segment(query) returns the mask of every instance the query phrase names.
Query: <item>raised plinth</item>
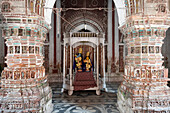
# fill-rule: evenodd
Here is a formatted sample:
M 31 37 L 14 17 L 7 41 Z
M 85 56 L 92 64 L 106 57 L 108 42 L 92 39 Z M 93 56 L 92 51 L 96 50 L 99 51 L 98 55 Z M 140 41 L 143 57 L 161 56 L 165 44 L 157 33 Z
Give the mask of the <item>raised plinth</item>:
M 2 80 L 2 87 L 0 91 L 0 108 L 1 106 L 0 112 L 9 112 L 22 113 L 26 113 L 30 112 L 35 113 L 51 113 L 53 109 L 52 100 L 52 91 L 47 82 L 47 76 L 44 77 L 40 79 L 36 79 L 20 80 Z M 3 83 L 6 82 L 6 84 Z
M 92 88 L 97 87 L 96 82 L 94 79 L 93 74 L 93 72 L 77 72 L 75 76 L 74 83 L 73 82 L 74 89 L 75 91 L 80 90 L 85 90 L 89 88 Z

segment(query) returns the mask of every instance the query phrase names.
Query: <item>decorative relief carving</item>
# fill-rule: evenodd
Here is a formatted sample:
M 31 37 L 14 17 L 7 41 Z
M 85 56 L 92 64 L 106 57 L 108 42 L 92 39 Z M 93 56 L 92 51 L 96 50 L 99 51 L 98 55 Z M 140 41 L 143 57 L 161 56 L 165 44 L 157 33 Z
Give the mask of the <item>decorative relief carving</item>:
M 145 32 L 147 32 L 147 36 L 151 36 L 153 34 L 151 33 L 152 31 L 153 30 L 149 29 Z
M 161 53 L 159 52 L 160 50 L 158 45 L 157 47 L 155 47 L 156 54 L 157 53 Z
M 131 47 L 131 54 L 134 54 L 134 49 L 135 51 L 134 47 Z
M 15 53 L 20 53 L 20 46 L 15 46 Z
M 154 46 L 149 46 L 149 53 L 154 53 Z
M 9 49 L 9 53 L 12 54 L 13 54 L 13 46 L 10 46 Z
M 31 78 L 35 78 L 35 72 L 33 70 L 31 73 Z
M 140 73 L 141 73 L 139 69 L 136 69 L 135 72 L 135 77 L 140 77 L 141 76 Z
M 148 0 L 145 2 L 150 3 L 166 3 L 166 0 Z
M 92 6 L 97 6 L 98 5 L 98 1 L 96 0 L 92 0 L 91 3 Z
M 39 54 L 39 47 L 36 47 L 36 54 Z
M 143 46 L 142 49 L 142 53 L 147 53 L 147 46 Z
M 148 47 L 149 49 L 149 53 L 160 53 L 161 49 L 159 46 L 148 46 L 150 47 L 146 46 L 141 46 L 143 47 L 131 47 L 130 52 L 131 50 L 131 54 L 135 54 L 143 52 L 141 53 L 148 53 Z M 142 49 L 142 50 L 141 51 L 141 49 Z
M 22 46 L 22 54 L 23 54 L 27 53 L 28 47 L 29 46 Z
M 158 5 L 158 12 L 161 13 L 165 13 L 166 11 L 166 5 L 165 4 L 162 4 Z
M 146 74 L 146 70 L 144 69 L 142 69 L 141 72 L 141 77 L 144 78 Z
M 71 0 L 71 4 L 74 6 L 78 5 L 77 4 L 77 0 Z
M 136 53 L 141 53 L 141 47 L 136 47 L 135 52 Z
M 1 11 L 4 12 L 10 12 L 10 3 L 6 2 L 2 3 L 2 6 Z

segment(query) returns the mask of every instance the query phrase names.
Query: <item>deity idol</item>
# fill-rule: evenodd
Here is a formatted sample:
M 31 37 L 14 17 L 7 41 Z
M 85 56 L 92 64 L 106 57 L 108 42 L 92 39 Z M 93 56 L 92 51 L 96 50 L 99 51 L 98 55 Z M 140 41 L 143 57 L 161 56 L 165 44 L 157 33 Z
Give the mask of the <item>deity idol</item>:
M 92 64 L 89 56 L 90 54 L 88 51 L 86 54 L 86 58 L 84 60 L 86 71 L 86 72 L 90 72 L 91 70 Z
M 82 48 L 79 48 L 79 52 L 76 56 L 75 54 L 75 64 L 77 68 L 78 73 L 79 72 L 82 72 L 82 67 L 83 61 L 82 52 Z

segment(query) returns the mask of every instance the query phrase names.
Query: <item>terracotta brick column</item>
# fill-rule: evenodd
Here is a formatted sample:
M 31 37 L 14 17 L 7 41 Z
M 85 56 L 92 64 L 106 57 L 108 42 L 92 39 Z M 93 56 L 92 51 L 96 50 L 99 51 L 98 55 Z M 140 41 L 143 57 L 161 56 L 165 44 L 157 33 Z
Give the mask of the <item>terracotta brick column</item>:
M 163 39 L 165 38 L 166 31 L 169 26 L 168 20 L 168 16 L 166 11 L 159 9 L 165 7 L 166 9 L 166 2 L 156 3 L 149 1 L 145 3 L 145 7 L 158 7 L 159 13 L 153 8 L 149 10 L 149 8 L 142 9 L 140 13 L 136 14 L 134 10 L 130 10 L 131 15 L 127 16 L 127 20 L 125 25 L 120 29 L 127 35 L 125 40 L 128 48 L 128 54 L 126 58 L 126 63 L 125 67 L 124 80 L 120 86 L 118 92 L 118 105 L 121 112 L 125 113 L 125 112 L 129 113 L 158 112 L 166 112 L 168 113 L 169 109 L 170 97 L 170 91 L 167 85 L 168 77 L 168 70 L 162 66 L 163 61 L 162 59 L 163 57 L 161 53 L 161 48 L 163 43 Z
M 53 110 L 52 99 L 52 91 L 47 82 L 47 77 L 45 74 L 45 69 L 43 66 L 43 62 L 42 47 L 44 43 L 46 36 L 47 31 L 48 33 L 49 25 L 45 21 L 43 17 L 39 15 L 35 14 L 27 14 L 28 12 L 25 13 L 23 9 L 17 9 L 21 11 L 13 12 L 11 8 L 11 12 L 2 12 L 2 23 L 1 23 L 3 35 L 2 37 L 7 41 L 5 42 L 8 50 L 7 52 L 6 61 L 7 67 L 3 70 L 1 78 L 0 101 L 0 112 L 27 112 L 25 113 L 32 112 L 44 112 L 48 113 Z M 24 4 L 24 1 L 16 1 L 18 3 L 10 2 L 11 7 L 19 6 L 17 4 Z M 6 2 L 2 1 L 2 5 Z

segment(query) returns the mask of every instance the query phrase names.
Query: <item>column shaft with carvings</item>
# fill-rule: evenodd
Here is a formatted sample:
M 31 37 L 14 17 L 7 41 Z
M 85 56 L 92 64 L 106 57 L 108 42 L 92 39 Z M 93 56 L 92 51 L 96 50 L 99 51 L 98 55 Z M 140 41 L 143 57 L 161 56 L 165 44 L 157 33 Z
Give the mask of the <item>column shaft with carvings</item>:
M 1 5 L 10 5 L 10 7 L 3 7 L 2 15 L 1 16 L 2 22 L 1 24 L 3 33 L 3 37 L 7 41 L 5 42 L 8 49 L 8 52 L 6 57 L 6 61 L 7 67 L 5 67 L 2 73 L 1 83 L 0 96 L 0 112 L 15 112 L 20 113 L 37 112 L 41 113 L 42 112 L 50 113 L 53 109 L 52 100 L 52 91 L 47 82 L 47 75 L 45 75 L 45 69 L 43 65 L 43 58 L 42 49 L 46 36 L 47 31 L 48 33 L 49 25 L 45 21 L 41 13 L 43 12 L 43 5 L 40 9 L 40 5 L 37 1 L 37 7 L 39 7 L 37 13 L 32 13 L 32 10 L 25 8 L 21 8 L 18 6 L 25 6 L 26 1 L 12 1 L 6 2 L 6 0 L 2 0 Z M 13 8 L 8 10 L 5 8 Z M 43 4 L 45 3 L 40 3 Z
M 118 92 L 118 102 L 119 110 L 124 113 L 134 113 L 155 112 L 163 112 L 168 113 L 170 109 L 169 110 L 170 96 L 170 90 L 167 85 L 168 77 L 168 70 L 162 65 L 163 61 L 162 59 L 163 57 L 161 53 L 161 48 L 163 43 L 163 39 L 165 38 L 166 31 L 169 26 L 166 6 L 167 4 L 166 0 L 160 1 L 160 3 L 155 2 L 155 4 L 153 0 L 146 1 L 141 7 L 134 6 L 136 5 L 132 3 L 128 4 L 126 0 L 127 14 L 127 19 L 125 25 L 121 27 L 122 31 L 127 35 L 125 40 L 128 48 L 128 54 L 126 57 L 126 63 L 125 67 L 124 80 L 120 86 Z M 145 4 L 145 8 L 140 10 L 140 8 Z M 128 5 L 133 5 L 131 7 Z M 157 8 L 159 10 L 154 10 Z M 136 4 L 138 3 L 136 0 Z M 128 9 L 132 8 L 132 10 Z M 165 8 L 164 10 L 161 8 Z

